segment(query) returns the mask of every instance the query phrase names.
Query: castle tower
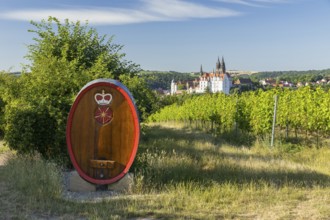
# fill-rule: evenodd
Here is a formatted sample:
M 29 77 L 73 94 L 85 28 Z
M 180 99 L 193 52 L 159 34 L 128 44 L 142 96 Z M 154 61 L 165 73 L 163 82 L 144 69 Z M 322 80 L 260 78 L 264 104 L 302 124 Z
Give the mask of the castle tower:
M 224 59 L 224 57 L 222 57 L 221 66 L 221 71 L 224 75 L 226 73 L 226 69 Z
M 170 94 L 172 95 L 176 94 L 177 90 L 177 83 L 174 82 L 174 79 L 172 79 L 171 84 L 171 89 Z
M 219 57 L 218 58 L 216 65 L 216 72 L 220 72 L 221 65 Z

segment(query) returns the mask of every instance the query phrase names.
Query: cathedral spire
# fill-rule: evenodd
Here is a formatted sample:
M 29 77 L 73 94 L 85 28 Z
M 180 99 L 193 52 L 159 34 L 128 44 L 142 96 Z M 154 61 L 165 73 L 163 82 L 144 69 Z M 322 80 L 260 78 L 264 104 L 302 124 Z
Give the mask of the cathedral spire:
M 218 59 L 216 65 L 216 70 L 217 72 L 220 71 L 221 65 L 220 60 L 218 55 Z
M 203 69 L 201 64 L 200 69 L 200 74 L 202 77 L 203 73 Z
M 224 58 L 222 55 L 221 68 L 222 73 L 226 73 L 226 69 L 224 59 Z

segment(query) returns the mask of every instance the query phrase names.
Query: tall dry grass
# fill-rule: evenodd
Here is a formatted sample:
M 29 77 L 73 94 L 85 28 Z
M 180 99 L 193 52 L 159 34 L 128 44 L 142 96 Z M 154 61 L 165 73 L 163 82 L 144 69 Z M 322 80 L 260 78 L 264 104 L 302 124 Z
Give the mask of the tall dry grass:
M 56 164 L 42 159 L 39 155 L 24 155 L 26 156 L 18 155 L 10 155 L 12 156 L 6 160 L 5 166 L 2 173 L 2 177 L 8 182 L 9 182 L 11 187 L 23 194 L 33 199 L 42 200 L 55 199 L 61 197 L 62 187 L 62 181 L 60 169 L 58 168 Z
M 36 198 L 33 205 L 25 204 L 25 210 L 37 210 L 42 213 L 48 218 L 52 217 L 73 219 L 77 218 L 98 219 L 127 219 L 140 217 L 170 219 L 327 219 L 330 215 L 330 166 L 329 161 L 330 149 L 326 147 L 320 149 L 303 147 L 293 150 L 288 146 L 270 148 L 260 143 L 253 146 L 232 146 L 212 135 L 199 131 L 189 129 L 177 124 L 148 125 L 142 138 L 136 160 L 132 169 L 135 174 L 135 185 L 132 193 L 109 198 L 97 203 L 86 201 L 82 203 L 67 201 L 61 197 L 61 177 L 60 170 L 56 165 L 42 160 L 38 157 L 26 158 L 14 157 L 0 172 L 1 179 L 5 178 L 8 185 L 14 190 L 23 195 L 16 197 L 16 202 L 27 202 L 29 197 Z M 22 217 L 29 218 L 32 214 L 27 214 Z

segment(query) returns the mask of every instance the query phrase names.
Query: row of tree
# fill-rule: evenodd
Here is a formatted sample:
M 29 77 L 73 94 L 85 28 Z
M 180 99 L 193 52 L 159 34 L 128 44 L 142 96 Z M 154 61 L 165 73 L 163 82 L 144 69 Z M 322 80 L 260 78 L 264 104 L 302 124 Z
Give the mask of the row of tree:
M 181 86 L 185 86 L 185 82 L 194 80 L 199 77 L 198 76 L 191 73 L 184 73 L 172 71 L 167 72 L 153 71 L 141 71 L 137 74 L 146 80 L 148 87 L 155 90 L 160 88 L 163 89 L 170 90 L 171 81 L 174 80 L 176 83 L 181 82 L 183 83 L 178 85 Z M 178 88 L 181 89 L 183 88 Z
M 65 131 L 68 113 L 73 102 L 78 92 L 87 82 L 99 78 L 110 78 L 119 80 L 130 89 L 135 99 L 142 120 L 146 119 L 157 103 L 154 93 L 147 87 L 145 81 L 136 75 L 140 70 L 139 66 L 124 59 L 125 54 L 121 53 L 122 46 L 112 42 L 112 37 L 99 36 L 96 30 L 88 27 L 88 24 L 82 25 L 78 22 L 72 23 L 67 20 L 63 23 L 54 17 L 50 18 L 39 23 L 32 22 L 34 29 L 29 31 L 35 34 L 34 43 L 28 46 L 28 52 L 26 56 L 31 64 L 25 67 L 20 76 L 4 73 L 0 74 L 0 119 L 1 125 L 0 130 L 9 146 L 23 153 L 37 151 L 47 158 L 67 158 Z
M 329 135 L 330 127 L 330 92 L 319 88 L 313 89 L 309 87 L 304 87 L 296 90 L 280 89 L 276 89 L 265 91 L 261 90 L 239 94 L 226 95 L 222 93 L 193 96 L 189 99 L 185 100 L 182 105 L 174 104 L 166 107 L 149 117 L 150 121 L 158 122 L 165 121 L 183 121 L 191 123 L 198 121 L 211 123 L 212 127 L 216 127 L 221 132 L 228 132 L 234 129 L 239 129 L 246 132 L 250 132 L 258 136 L 262 136 L 271 132 L 274 112 L 274 95 L 278 96 L 277 116 L 276 125 L 281 128 L 293 129 L 297 132 L 306 131 L 311 133 L 315 132 L 318 134 Z
M 319 70 L 299 71 L 280 71 L 262 72 L 256 73 L 251 75 L 251 78 L 256 81 L 258 81 L 262 79 L 271 78 L 279 80 L 287 81 L 295 83 L 302 82 L 315 82 L 324 78 L 330 78 L 330 69 L 327 69 L 323 70 Z
M 261 72 L 255 73 L 251 75 L 247 75 L 233 76 L 233 83 L 239 78 L 250 78 L 254 83 L 256 88 L 259 86 L 259 80 L 270 78 L 275 79 L 279 82 L 280 81 L 286 81 L 294 83 L 303 82 L 315 82 L 324 78 L 330 79 L 330 69 L 326 69 L 324 70 L 320 70 L 298 71 L 279 71 Z M 159 71 L 149 71 L 143 70 L 138 73 L 138 75 L 146 80 L 147 84 L 150 88 L 155 90 L 160 88 L 169 90 L 171 81 L 174 79 L 175 82 L 183 82 L 177 86 L 185 87 L 185 82 L 194 80 L 199 78 L 199 73 L 195 74 L 191 73 L 184 73 L 172 71 L 165 72 Z M 247 88 L 244 90 L 252 90 Z

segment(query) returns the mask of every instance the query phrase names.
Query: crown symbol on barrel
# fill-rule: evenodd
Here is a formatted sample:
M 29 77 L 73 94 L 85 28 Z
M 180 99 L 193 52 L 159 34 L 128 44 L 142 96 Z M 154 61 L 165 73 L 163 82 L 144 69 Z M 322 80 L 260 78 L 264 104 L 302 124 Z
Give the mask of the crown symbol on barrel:
M 112 99 L 112 95 L 109 93 L 105 93 L 104 89 L 103 91 L 102 89 L 102 94 L 100 93 L 96 93 L 94 97 L 96 102 L 97 102 L 98 105 L 109 105 L 111 103 Z

